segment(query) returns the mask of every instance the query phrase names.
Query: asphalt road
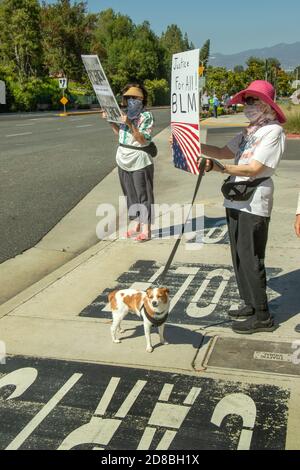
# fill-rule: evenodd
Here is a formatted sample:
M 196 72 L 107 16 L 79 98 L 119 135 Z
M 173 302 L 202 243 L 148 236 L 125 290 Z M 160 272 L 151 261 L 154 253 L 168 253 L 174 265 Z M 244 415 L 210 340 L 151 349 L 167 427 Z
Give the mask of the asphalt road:
M 209 128 L 208 133 L 207 143 L 213 145 L 220 146 L 227 145 L 225 144 L 234 137 L 237 133 L 241 131 L 241 128 L 233 127 L 226 127 L 222 128 Z M 300 160 L 300 140 L 287 140 L 285 154 L 284 152 L 283 160 Z
M 15 256 L 32 247 L 47 233 L 102 180 L 115 168 L 115 154 L 117 143 L 109 125 L 97 115 L 86 115 L 65 118 L 57 117 L 53 114 L 30 114 L 17 116 L 0 116 L 0 139 L 1 143 L 0 156 L 1 173 L 0 184 L 1 205 L 0 210 L 0 263 Z M 170 111 L 166 109 L 154 111 L 156 134 L 170 124 Z

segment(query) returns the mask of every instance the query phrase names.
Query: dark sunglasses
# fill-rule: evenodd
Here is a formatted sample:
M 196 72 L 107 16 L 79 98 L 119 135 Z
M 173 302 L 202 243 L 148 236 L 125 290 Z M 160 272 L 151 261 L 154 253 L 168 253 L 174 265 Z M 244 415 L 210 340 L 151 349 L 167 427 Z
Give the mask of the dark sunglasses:
M 124 96 L 124 98 L 128 100 L 131 99 L 138 99 L 142 101 L 142 99 L 136 96 Z
M 255 102 L 259 101 L 259 98 L 249 97 L 247 97 L 243 99 L 243 103 L 249 105 L 250 105 L 250 106 L 255 104 Z

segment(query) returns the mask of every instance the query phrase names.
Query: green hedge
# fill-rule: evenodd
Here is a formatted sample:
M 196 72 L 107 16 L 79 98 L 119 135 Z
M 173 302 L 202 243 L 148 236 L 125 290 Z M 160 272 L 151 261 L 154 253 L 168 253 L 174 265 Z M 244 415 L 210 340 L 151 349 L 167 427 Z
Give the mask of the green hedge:
M 144 85 L 148 93 L 148 106 L 157 106 L 170 105 L 170 89 L 168 83 L 164 78 L 160 80 L 145 80 Z

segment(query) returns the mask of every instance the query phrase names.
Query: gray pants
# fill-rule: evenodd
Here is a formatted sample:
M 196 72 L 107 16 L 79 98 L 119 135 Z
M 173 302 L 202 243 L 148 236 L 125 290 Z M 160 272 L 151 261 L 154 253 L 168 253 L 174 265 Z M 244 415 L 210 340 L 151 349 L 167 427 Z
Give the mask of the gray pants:
M 120 183 L 124 194 L 127 198 L 127 204 L 129 215 L 129 219 L 132 220 L 138 219 L 140 223 L 147 224 L 153 223 L 154 216 L 153 212 L 154 196 L 153 190 L 154 170 L 154 165 L 150 165 L 142 169 L 131 172 L 126 171 L 119 167 L 118 167 Z

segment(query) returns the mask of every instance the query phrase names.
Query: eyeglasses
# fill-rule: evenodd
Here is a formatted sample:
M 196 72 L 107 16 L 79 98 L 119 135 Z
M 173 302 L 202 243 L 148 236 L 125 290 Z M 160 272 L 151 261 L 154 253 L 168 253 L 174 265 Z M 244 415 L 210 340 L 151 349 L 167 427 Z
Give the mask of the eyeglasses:
M 250 97 L 246 97 L 243 99 L 243 103 L 248 105 L 250 106 L 255 104 L 255 102 L 259 101 L 259 98 L 256 98 L 249 96 Z

